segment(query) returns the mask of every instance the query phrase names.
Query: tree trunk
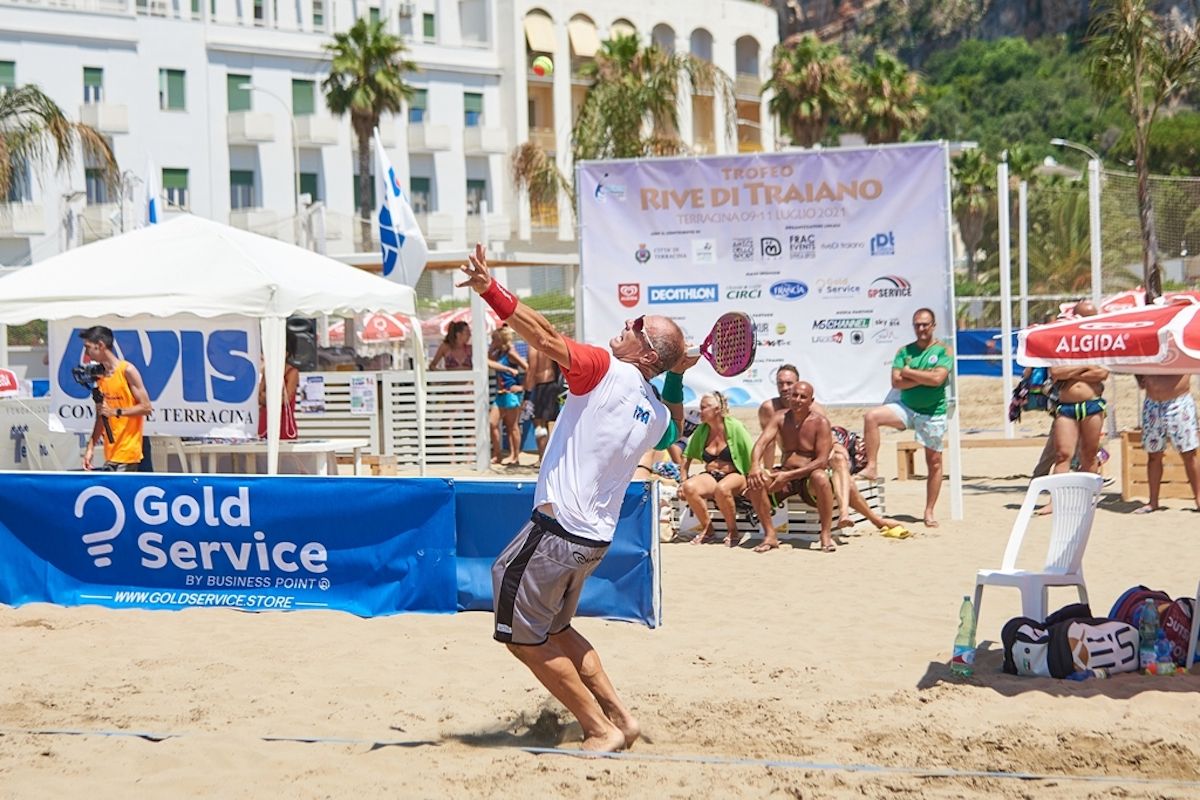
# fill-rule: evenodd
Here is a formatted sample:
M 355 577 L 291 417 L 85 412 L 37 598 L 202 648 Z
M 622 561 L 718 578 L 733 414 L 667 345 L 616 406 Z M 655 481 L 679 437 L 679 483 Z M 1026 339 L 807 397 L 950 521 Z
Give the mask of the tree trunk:
M 1149 184 L 1148 145 L 1148 128 L 1140 119 L 1135 131 L 1137 186 L 1137 197 L 1143 254 L 1143 277 L 1146 294 L 1145 302 L 1149 304 L 1162 295 L 1162 279 L 1158 253 L 1157 237 L 1154 222 L 1153 202 Z
M 371 249 L 373 243 L 371 232 L 371 215 L 373 211 L 371 200 L 372 194 L 372 179 L 370 171 L 370 144 L 373 128 L 369 120 L 355 117 L 354 124 L 357 141 L 360 228 L 361 246 L 364 251 Z

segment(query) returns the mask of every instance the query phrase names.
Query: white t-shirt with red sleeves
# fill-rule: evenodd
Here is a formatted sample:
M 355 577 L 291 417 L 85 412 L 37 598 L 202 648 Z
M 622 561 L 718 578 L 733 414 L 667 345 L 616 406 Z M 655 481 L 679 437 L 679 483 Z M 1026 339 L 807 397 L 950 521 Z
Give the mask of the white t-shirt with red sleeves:
M 549 502 L 558 521 L 569 532 L 595 541 L 611 542 L 623 500 L 635 468 L 644 453 L 659 444 L 670 422 L 670 412 L 634 365 L 617 360 L 606 350 L 564 338 L 570 357 L 570 368 L 564 372 L 570 389 L 545 450 L 535 495 L 536 507 Z

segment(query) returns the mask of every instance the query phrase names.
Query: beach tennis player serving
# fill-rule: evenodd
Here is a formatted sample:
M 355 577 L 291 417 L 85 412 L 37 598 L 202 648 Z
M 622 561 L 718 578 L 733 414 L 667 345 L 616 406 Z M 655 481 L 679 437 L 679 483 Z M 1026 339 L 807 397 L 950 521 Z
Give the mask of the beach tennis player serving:
M 699 361 L 700 353 L 687 354 L 683 332 L 671 319 L 648 315 L 630 319 L 605 348 L 579 343 L 558 333 L 542 315 L 525 305 L 490 276 L 484 248 L 479 244 L 462 269 L 467 279 L 458 285 L 474 289 L 527 342 L 559 364 L 570 389 L 548 443 L 539 474 L 531 518 L 493 564 L 494 638 L 503 643 L 581 723 L 584 750 L 615 751 L 629 747 L 639 736 L 639 724 L 619 698 L 591 644 L 570 626 L 584 582 L 601 561 L 614 535 L 622 502 L 638 461 L 648 449 L 667 449 L 682 428 L 683 372 Z M 666 371 L 661 397 L 648 380 Z

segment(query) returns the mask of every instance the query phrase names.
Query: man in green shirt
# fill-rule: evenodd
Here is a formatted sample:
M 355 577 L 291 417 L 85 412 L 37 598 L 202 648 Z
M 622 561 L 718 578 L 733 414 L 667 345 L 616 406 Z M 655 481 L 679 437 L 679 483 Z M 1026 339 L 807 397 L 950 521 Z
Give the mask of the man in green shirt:
M 915 438 L 924 448 L 927 470 L 926 501 L 923 521 L 927 527 L 938 527 L 935 510 L 943 476 L 942 455 L 943 440 L 946 430 L 946 388 L 952 366 L 952 359 L 946 345 L 934 340 L 935 316 L 932 310 L 923 307 L 914 314 L 912 322 L 917 339 L 898 350 L 891 371 L 891 385 L 899 394 L 899 402 L 892 402 L 872 409 L 864 415 L 864 436 L 868 462 L 860 475 L 873 481 L 877 476 L 877 458 L 880 441 L 880 425 L 901 430 L 914 429 Z

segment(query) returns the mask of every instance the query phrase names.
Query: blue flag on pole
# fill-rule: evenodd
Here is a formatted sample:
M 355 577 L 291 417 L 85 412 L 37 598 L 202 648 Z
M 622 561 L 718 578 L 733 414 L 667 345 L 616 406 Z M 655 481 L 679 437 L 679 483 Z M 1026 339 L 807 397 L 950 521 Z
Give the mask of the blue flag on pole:
M 388 279 L 411 287 L 415 286 L 428 260 L 428 247 L 424 237 L 418 226 L 414 213 L 400 185 L 391 163 L 380 143 L 378 129 L 374 138 L 380 174 L 384 179 L 385 187 L 378 213 L 382 259 L 383 276 Z
M 161 177 L 152 159 L 147 159 L 147 172 L 146 187 L 147 203 L 145 224 L 151 225 L 161 222 L 161 210 L 162 196 Z

